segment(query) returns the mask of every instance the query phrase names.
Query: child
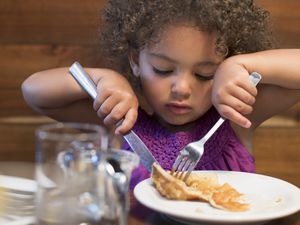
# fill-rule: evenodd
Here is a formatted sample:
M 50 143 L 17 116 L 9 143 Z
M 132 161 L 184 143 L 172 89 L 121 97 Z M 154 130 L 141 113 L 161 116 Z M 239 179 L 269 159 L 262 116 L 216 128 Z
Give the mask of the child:
M 71 121 L 99 123 L 100 118 L 106 126 L 112 126 L 124 117 L 123 124 L 116 129 L 116 134 L 124 134 L 130 129 L 134 130 L 150 149 L 157 160 L 163 168 L 170 169 L 180 151 L 186 144 L 201 139 L 221 116 L 228 119 L 206 143 L 204 154 L 195 169 L 218 170 L 233 170 L 251 172 L 255 171 L 254 162 L 251 152 L 251 138 L 255 129 L 265 120 L 297 103 L 300 98 L 300 50 L 266 50 L 272 47 L 272 40 L 267 25 L 267 12 L 257 6 L 250 0 L 154 0 L 150 1 L 134 0 L 130 1 L 118 0 L 109 0 L 103 12 L 103 24 L 101 38 L 103 49 L 103 57 L 110 60 L 107 65 L 112 65 L 110 69 L 86 69 L 97 86 L 98 95 L 92 106 L 90 99 L 69 74 L 67 68 L 54 69 L 33 74 L 23 83 L 22 88 L 25 99 L 35 110 L 61 121 Z M 141 165 L 133 175 L 132 186 L 150 175 Z M 262 75 L 262 80 L 256 89 L 249 81 L 249 74 L 255 71 Z M 129 146 L 125 142 L 123 148 L 129 150 Z

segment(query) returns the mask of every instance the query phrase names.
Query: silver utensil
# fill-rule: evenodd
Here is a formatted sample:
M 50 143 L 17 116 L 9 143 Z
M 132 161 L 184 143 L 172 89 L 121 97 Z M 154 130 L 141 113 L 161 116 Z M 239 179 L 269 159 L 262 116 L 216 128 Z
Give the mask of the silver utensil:
M 172 167 L 172 171 L 171 171 L 173 175 L 181 179 L 186 180 L 191 172 L 195 167 L 201 158 L 204 152 L 204 145 L 207 141 L 223 123 L 226 119 L 220 118 L 215 124 L 207 133 L 205 136 L 198 141 L 190 143 L 187 145 L 181 150 Z M 254 72 L 250 74 L 249 78 L 251 83 L 255 86 L 256 86 L 261 79 L 261 75 L 256 72 Z
M 156 159 L 155 159 L 150 151 L 140 138 L 137 136 L 135 132 L 131 130 L 126 134 L 123 136 L 131 148 L 140 158 L 141 162 L 150 173 L 151 173 L 152 169 L 152 165 L 155 161 L 157 163 Z M 92 98 L 93 99 L 95 99 L 97 95 L 97 89 L 95 84 L 83 68 L 78 62 L 76 62 L 72 64 L 73 65 L 69 68 L 69 72 L 78 83 Z

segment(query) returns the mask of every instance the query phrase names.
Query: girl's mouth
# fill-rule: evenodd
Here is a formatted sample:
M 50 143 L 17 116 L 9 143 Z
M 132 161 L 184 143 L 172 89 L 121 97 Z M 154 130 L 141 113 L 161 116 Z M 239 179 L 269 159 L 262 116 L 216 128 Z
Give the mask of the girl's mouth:
M 172 104 L 168 104 L 166 105 L 169 111 L 170 111 L 174 114 L 178 115 L 182 115 L 190 112 L 191 111 L 191 107 L 186 105 L 179 104 L 175 104 L 171 103 Z

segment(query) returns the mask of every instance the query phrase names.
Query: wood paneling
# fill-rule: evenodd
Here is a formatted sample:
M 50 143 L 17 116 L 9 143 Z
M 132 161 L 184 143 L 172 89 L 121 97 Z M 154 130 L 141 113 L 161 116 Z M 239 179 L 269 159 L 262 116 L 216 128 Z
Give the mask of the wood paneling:
M 87 0 L 83 1 L 79 0 L 67 0 L 63 1 L 59 0 L 28 0 L 24 1 L 20 0 L 0 0 L 0 44 L 68 44 L 96 44 L 98 27 L 100 19 L 99 12 L 105 1 L 97 0 Z
M 280 47 L 285 48 L 300 48 L 300 39 L 299 41 L 300 33 L 300 0 L 288 0 L 284 1 L 280 0 L 256 0 L 257 4 L 268 10 L 270 13 L 271 23 L 274 30 L 274 34 L 278 41 Z
M 56 67 L 66 66 L 70 66 L 73 61 L 78 60 L 87 66 L 96 66 L 99 62 L 95 56 L 97 50 L 94 45 L 84 46 L 77 46 L 69 45 L 71 46 L 53 45 L 0 45 L 0 60 L 1 74 L 2 80 L 0 83 L 0 89 L 6 89 L 20 87 L 19 84 L 28 76 L 33 73 L 38 71 Z
M 53 0 L 49 1 L 45 0 L 0 0 L 0 44 L 9 44 L 13 43 L 26 44 L 92 44 L 96 44 L 98 28 L 100 21 L 99 11 L 103 8 L 104 0 L 88 0 L 84 1 L 76 0 L 65 0 L 67 1 Z M 256 0 L 257 3 L 270 11 L 274 26 L 276 36 L 277 36 L 282 47 L 300 47 L 299 41 L 300 31 L 300 17 L 299 12 L 300 8 L 300 4 L 298 0 Z
M 300 187 L 300 144 L 300 126 L 297 127 L 262 127 L 257 129 L 255 133 L 254 142 L 254 153 L 257 171 L 259 173 L 260 173 L 276 177 L 282 179 L 290 179 L 286 180 Z
M 79 46 L 65 46 L 43 45 L 0 45 L 0 65 L 1 71 L 0 94 L 0 116 L 10 116 L 28 114 L 33 114 L 31 109 L 29 109 L 23 99 L 20 87 L 22 82 L 26 79 L 26 77 L 35 72 L 57 67 L 70 66 L 75 61 L 79 61 L 84 65 L 94 67 L 97 65 L 101 64 L 101 58 L 97 57 L 97 48 L 93 45 Z
M 32 119 L 24 117 L 19 121 L 18 117 L 14 117 L 11 121 L 10 118 L 0 118 L 0 129 L 1 133 L 0 138 L 0 161 L 16 161 L 14 160 L 21 161 L 35 161 L 35 136 L 34 132 L 37 127 L 43 124 L 49 123 L 54 121 L 47 118 L 37 116 Z

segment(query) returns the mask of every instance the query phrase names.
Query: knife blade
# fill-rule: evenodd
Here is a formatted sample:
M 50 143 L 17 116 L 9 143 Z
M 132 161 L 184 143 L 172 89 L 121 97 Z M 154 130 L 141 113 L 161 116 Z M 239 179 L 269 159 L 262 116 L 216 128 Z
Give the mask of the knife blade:
M 152 169 L 152 164 L 155 163 L 153 162 L 158 163 L 148 148 L 144 143 L 133 130 L 130 130 L 127 134 L 123 135 L 124 138 L 131 148 L 139 157 L 141 162 L 147 170 L 151 173 Z M 80 86 L 89 94 L 91 98 L 95 100 L 95 99 L 97 95 L 97 89 L 95 84 L 90 77 L 83 68 L 78 62 L 74 62 L 69 69 L 70 73 Z

